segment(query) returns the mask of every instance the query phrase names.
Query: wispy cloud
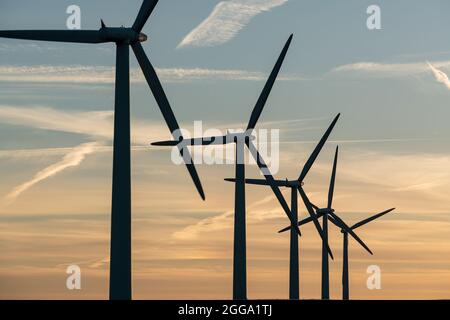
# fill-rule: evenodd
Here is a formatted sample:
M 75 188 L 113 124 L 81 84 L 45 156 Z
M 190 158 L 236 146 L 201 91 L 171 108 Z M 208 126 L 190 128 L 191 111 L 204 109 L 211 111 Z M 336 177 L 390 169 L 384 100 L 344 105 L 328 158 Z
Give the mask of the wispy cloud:
M 397 77 L 418 76 L 429 73 L 430 69 L 434 76 L 435 80 L 450 89 L 450 79 L 444 70 L 450 70 L 450 60 L 446 61 L 437 61 L 432 63 L 428 62 L 398 63 L 361 62 L 339 66 L 331 70 L 330 74 L 342 74 L 358 76 L 362 75 L 376 77 Z
M 57 147 L 53 148 L 41 148 L 19 149 L 6 149 L 0 150 L 0 158 L 16 159 L 20 159 L 36 157 L 44 157 L 61 156 L 66 154 L 72 151 L 75 147 Z M 105 145 L 103 146 L 98 146 L 94 148 L 96 153 L 101 152 L 112 152 L 112 146 Z M 131 149 L 133 151 L 148 151 L 154 149 L 150 149 L 146 146 L 132 146 Z M 156 148 L 153 150 L 157 150 Z
M 244 28 L 250 21 L 255 16 L 279 6 L 285 4 L 288 0 L 231 0 L 227 1 L 222 1 L 216 5 L 211 14 L 199 25 L 188 34 L 177 47 L 180 48 L 190 46 L 200 47 L 207 46 L 214 46 L 222 44 L 230 40 L 236 36 L 238 32 Z
M 68 133 L 79 134 L 87 137 L 91 140 L 102 141 L 112 141 L 114 111 L 93 111 L 61 110 L 56 108 L 45 106 L 37 106 L 29 107 L 10 105 L 0 105 L 0 123 L 9 124 L 45 130 Z M 131 139 L 135 148 L 142 146 L 147 146 L 150 140 L 155 141 L 166 139 L 170 137 L 170 133 L 163 121 L 157 122 L 152 122 L 144 120 L 133 120 L 133 125 Z M 283 130 L 302 130 L 317 129 L 322 127 L 311 127 L 299 129 L 298 122 L 304 123 L 324 120 L 325 118 L 319 118 L 315 119 L 295 119 L 276 121 L 262 121 L 260 126 L 267 127 L 283 128 Z M 0 157 L 7 157 L 13 155 L 24 157 L 36 155 L 41 155 L 42 153 L 55 154 L 60 154 L 65 153 L 69 149 L 63 148 L 42 148 L 35 150 L 20 149 L 16 150 L 0 151 Z M 246 123 L 214 123 L 215 128 L 222 130 L 224 132 L 232 128 L 244 128 Z M 103 149 L 107 148 L 105 145 L 96 149 Z
M 341 212 L 366 212 L 371 209 L 385 206 L 397 207 L 397 212 L 444 213 L 448 212 L 450 205 L 446 191 L 450 184 L 450 174 L 441 169 L 450 166 L 450 159 L 448 155 L 425 154 L 395 155 L 379 152 L 363 152 L 350 155 L 343 153 L 343 159 L 339 163 L 335 199 L 337 209 Z M 207 239 L 209 234 L 231 228 L 233 224 L 233 209 L 217 215 L 199 220 L 173 233 L 174 240 L 192 240 L 198 238 Z M 317 205 L 323 205 L 326 198 L 327 185 L 331 170 L 331 162 L 319 162 L 314 165 L 314 171 L 306 186 L 306 191 L 310 199 Z M 274 196 L 270 195 L 250 204 L 248 208 L 248 223 L 253 225 L 262 221 L 279 218 L 285 218 L 283 212 Z M 298 167 L 299 153 L 294 150 L 283 164 L 287 167 Z M 303 204 L 298 206 L 301 213 L 306 213 Z M 266 191 L 271 193 L 270 188 Z
M 23 107 L 4 105 L 0 105 L 0 122 L 17 125 L 47 130 L 72 133 L 87 135 L 93 137 L 109 138 L 112 136 L 113 124 L 112 122 L 113 116 L 113 111 L 87 111 L 59 110 L 45 106 Z
M 439 83 L 441 83 L 447 87 L 447 89 L 450 89 L 450 82 L 449 78 L 446 73 L 441 70 L 438 69 L 431 64 L 432 63 L 427 62 L 428 65 L 431 70 L 432 71 L 435 78 Z
M 424 139 L 413 138 L 409 139 L 346 139 L 332 140 L 328 140 L 328 143 L 339 144 L 339 145 L 344 144 L 361 144 L 384 143 L 395 143 L 412 142 L 416 142 L 433 141 L 430 139 Z M 292 140 L 280 142 L 280 144 L 317 144 L 317 141 L 311 140 Z
M 183 229 L 176 232 L 172 235 L 174 239 L 181 240 L 195 239 L 196 238 L 207 232 L 209 233 L 230 228 L 232 225 L 234 211 L 227 211 L 219 215 L 203 219 L 194 224 L 190 225 Z M 283 217 L 283 213 L 275 206 L 272 208 L 267 208 L 267 204 L 274 202 L 274 196 L 271 195 L 263 198 L 246 207 L 249 212 L 248 217 L 249 223 L 267 220 L 267 219 Z M 261 211 L 256 209 L 261 206 L 265 206 Z
M 0 45 L 0 52 L 5 53 L 12 53 L 14 54 L 18 52 L 23 53 L 25 52 L 30 53 L 30 52 L 35 53 L 47 53 L 52 52 L 59 51 L 63 50 L 59 47 L 55 46 L 45 45 L 41 43 L 37 43 L 34 42 L 30 43 L 10 43 L 6 44 L 2 43 Z
M 62 156 L 72 151 L 75 147 L 57 147 L 53 148 L 43 148 L 21 149 L 6 149 L 0 150 L 0 158 L 8 158 L 19 159 L 37 157 Z M 96 147 L 96 150 L 106 150 L 110 151 L 112 147 L 104 146 Z
M 79 134 L 88 137 L 92 140 L 99 141 L 111 141 L 113 133 L 113 111 L 88 111 L 60 110 L 46 106 L 24 107 L 5 105 L 0 105 L 0 123 L 4 123 L 17 125 L 53 131 Z M 163 123 L 157 123 L 139 120 L 134 120 L 131 138 L 134 145 L 148 145 L 150 139 L 166 139 L 169 135 L 168 130 Z
M 63 267 L 65 268 L 69 266 L 74 265 L 81 266 L 93 269 L 100 269 L 104 267 L 111 262 L 109 257 L 105 257 L 103 258 L 95 258 L 87 260 L 77 261 L 73 261 L 68 263 L 64 263 L 56 265 L 56 267 Z
M 113 128 L 113 111 L 100 111 L 84 112 L 69 110 L 57 110 L 52 108 L 39 106 L 37 107 L 21 107 L 4 105 L 0 105 L 0 122 L 52 131 L 80 134 L 96 141 L 110 142 L 112 140 Z M 27 157 L 35 155 L 48 156 L 64 155 L 63 159 L 49 166 L 38 172 L 29 180 L 15 187 L 5 198 L 5 204 L 8 205 L 14 202 L 18 196 L 36 184 L 55 175 L 69 168 L 78 166 L 88 154 L 100 151 L 111 150 L 111 147 L 98 142 L 88 142 L 72 148 L 47 148 L 31 150 L 14 150 L 0 151 L 0 157 Z M 159 139 L 167 138 L 162 132 L 168 132 L 163 129 L 163 125 L 145 124 L 140 121 L 136 121 L 132 133 L 132 143 L 136 145 L 147 145 L 150 138 Z
M 23 183 L 15 187 L 11 192 L 7 194 L 5 198 L 6 204 L 10 204 L 16 200 L 21 194 L 30 188 L 38 183 L 51 177 L 71 167 L 75 167 L 79 165 L 85 158 L 89 154 L 93 152 L 97 146 L 102 145 L 97 142 L 91 142 L 89 143 L 85 143 L 78 146 L 64 156 L 62 160 L 47 167 L 35 174 L 30 180 Z
M 0 81 L 36 83 L 79 84 L 113 84 L 115 81 L 115 74 L 114 67 L 100 66 L 47 66 L 0 66 Z M 225 81 L 229 80 L 250 81 L 266 81 L 267 75 L 263 72 L 232 69 L 215 69 L 193 68 L 158 68 L 157 72 L 162 81 L 171 83 L 184 82 L 207 80 L 218 80 Z M 130 81 L 133 83 L 142 84 L 146 83 L 141 70 L 133 67 L 130 71 Z M 295 75 L 287 76 L 280 76 L 279 80 L 302 80 L 302 77 Z
M 55 55 L 59 55 L 63 54 L 66 49 L 64 44 L 60 44 L 56 43 L 50 44 L 45 42 L 33 41 L 23 42 L 19 40 L 16 42 L 13 40 L 9 40 L 7 44 L 5 43 L 0 43 L 0 52 L 13 55 L 18 53 L 23 54 L 25 53 L 30 54 L 44 54 L 48 56 L 50 54 Z M 115 54 L 114 47 L 107 44 L 96 46 L 90 49 L 100 51 L 104 54 Z

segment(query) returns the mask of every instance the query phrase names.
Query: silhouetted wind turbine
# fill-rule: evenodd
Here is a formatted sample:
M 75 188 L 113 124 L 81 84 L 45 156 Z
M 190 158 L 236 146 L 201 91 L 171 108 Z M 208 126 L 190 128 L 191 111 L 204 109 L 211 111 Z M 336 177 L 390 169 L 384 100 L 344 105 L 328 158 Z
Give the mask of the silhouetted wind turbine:
M 326 208 L 319 208 L 310 202 L 305 193 L 306 202 L 310 204 L 310 207 L 314 208 L 318 217 L 322 216 L 322 228 L 323 232 L 322 245 L 322 294 L 321 292 L 322 299 L 329 299 L 329 263 L 327 251 L 328 237 L 328 220 L 336 224 L 340 228 L 347 232 L 371 254 L 373 254 L 367 246 L 356 234 L 351 228 L 347 226 L 343 220 L 339 218 L 332 206 L 336 174 L 336 170 L 338 157 L 338 146 L 336 150 L 328 196 L 328 204 Z M 298 226 L 299 226 L 314 220 L 310 217 L 298 222 Z M 292 227 L 290 226 L 278 231 L 281 233 L 289 230 Z
M 223 145 L 233 143 L 236 145 L 235 173 L 236 177 L 235 190 L 234 242 L 233 267 L 233 299 L 242 300 L 247 298 L 246 256 L 246 217 L 245 213 L 246 209 L 245 204 L 245 154 L 244 156 L 245 145 L 249 150 L 256 161 L 258 166 L 264 175 L 266 180 L 271 187 L 289 219 L 295 223 L 298 221 L 291 217 L 290 210 L 280 190 L 263 159 L 252 142 L 252 133 L 262 112 L 281 67 L 293 37 L 292 34 L 287 41 L 268 79 L 252 112 L 246 131 L 241 133 L 228 133 L 224 136 L 192 138 L 193 139 L 183 139 L 181 136 L 178 140 L 172 141 L 155 142 L 151 144 L 158 146 L 179 146 L 179 148 L 184 149 L 188 146 L 211 145 Z M 298 227 L 295 228 L 299 232 Z
M 313 165 L 320 152 L 327 140 L 340 116 L 340 114 L 338 114 L 322 137 L 307 161 L 301 172 L 301 173 L 297 180 L 275 180 L 275 183 L 280 187 L 291 188 L 291 216 L 295 222 L 298 220 L 297 190 L 300 194 L 304 193 L 302 189 L 307 174 Z M 297 222 L 291 223 L 290 234 L 290 256 L 289 289 L 289 298 L 292 300 L 299 300 L 299 256 L 298 243 Z M 245 184 L 269 186 L 267 181 L 263 179 L 245 179 Z M 316 226 L 320 236 L 322 236 L 322 231 L 318 222 Z M 227 178 L 226 181 L 234 182 L 237 180 L 233 178 Z M 333 257 L 330 249 L 329 254 Z M 314 221 L 312 217 L 310 221 Z
M 339 228 L 340 228 L 343 235 L 343 261 L 342 284 L 342 290 L 343 300 L 349 300 L 349 266 L 348 243 L 348 232 L 344 229 L 343 229 L 339 223 L 335 221 L 332 217 L 329 217 L 329 220 Z M 378 214 L 372 216 L 357 223 L 350 227 L 351 230 L 358 228 L 395 210 L 395 207 L 390 209 L 382 212 Z M 298 225 L 303 225 L 310 222 L 312 220 L 304 219 Z M 320 213 L 319 217 L 322 215 Z
M 0 31 L 0 37 L 31 40 L 94 44 L 111 42 L 116 44 L 116 72 L 115 95 L 114 136 L 111 230 L 110 274 L 110 299 L 131 299 L 132 295 L 131 281 L 131 188 L 130 165 L 130 90 L 129 67 L 129 45 L 133 50 L 135 55 L 165 120 L 171 132 L 179 131 L 179 126 L 155 71 L 140 44 L 148 39 L 141 31 L 159 0 L 144 0 L 133 26 L 129 28 L 122 27 L 116 28 L 106 27 L 102 20 L 100 30 L 26 30 Z M 186 161 L 187 168 L 202 198 L 205 198 L 202 186 L 194 166 L 191 161 Z M 184 153 L 184 159 L 190 158 L 187 149 Z

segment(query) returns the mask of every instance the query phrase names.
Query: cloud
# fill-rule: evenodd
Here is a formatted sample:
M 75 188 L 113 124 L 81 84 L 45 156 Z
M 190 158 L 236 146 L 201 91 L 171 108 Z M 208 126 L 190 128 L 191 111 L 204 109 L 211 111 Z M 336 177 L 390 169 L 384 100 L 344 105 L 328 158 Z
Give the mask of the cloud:
M 89 143 L 85 143 L 78 146 L 64 156 L 62 160 L 47 167 L 35 174 L 30 180 L 23 183 L 15 187 L 11 192 L 6 195 L 5 199 L 7 204 L 11 204 L 13 202 L 24 192 L 36 184 L 53 176 L 63 171 L 68 168 L 77 166 L 85 159 L 86 155 L 91 154 L 100 143 L 96 142 L 91 142 Z
M 450 159 L 449 155 L 423 154 L 405 154 L 395 155 L 379 152 L 360 152 L 353 154 L 343 153 L 339 162 L 335 198 L 335 208 L 346 215 L 350 213 L 362 213 L 370 210 L 381 211 L 385 208 L 397 207 L 396 212 L 401 213 L 446 214 L 450 208 L 450 201 L 445 191 L 450 187 L 450 173 L 442 169 L 450 166 Z M 229 210 L 215 216 L 203 218 L 173 233 L 172 237 L 176 240 L 191 240 L 199 238 L 207 239 L 209 234 L 231 228 L 233 224 L 234 210 Z M 324 162 L 319 161 L 314 167 L 306 184 L 305 189 L 311 201 L 317 205 L 325 205 L 328 190 L 329 178 L 332 164 L 328 161 Z M 258 201 L 251 203 L 247 206 L 248 224 L 253 225 L 264 221 L 285 217 L 282 209 L 274 196 L 270 195 L 262 198 Z M 298 163 L 299 159 L 304 157 L 296 150 L 291 150 L 283 166 L 299 168 Z M 306 214 L 303 202 L 299 198 L 299 210 L 300 214 Z M 284 189 L 284 198 L 289 199 Z M 272 193 L 268 187 L 267 192 Z
M 0 123 L 4 123 L 54 131 L 78 134 L 86 136 L 97 141 L 111 141 L 113 134 L 113 111 L 89 111 L 59 110 L 45 106 L 24 107 L 5 105 L 0 105 Z M 163 123 L 152 123 L 148 121 L 134 120 L 133 125 L 131 138 L 134 145 L 148 145 L 150 139 L 166 139 L 169 135 L 168 130 Z
M 113 111 L 87 111 L 89 112 L 66 110 L 59 110 L 44 106 L 27 107 L 23 107 L 4 105 L 0 105 L 0 122 L 48 130 L 88 135 L 94 137 L 109 138 L 112 136 L 113 124 L 112 122 L 113 116 Z
M 78 134 L 86 136 L 97 141 L 111 141 L 113 133 L 113 111 L 97 111 L 87 112 L 68 110 L 63 111 L 41 106 L 33 107 L 21 107 L 4 105 L 0 105 L 0 122 L 47 130 Z M 5 157 L 27 157 L 35 155 L 46 156 L 64 155 L 62 160 L 49 166 L 35 174 L 30 180 L 14 188 L 5 198 L 5 203 L 8 205 L 15 201 L 19 195 L 36 184 L 68 168 L 78 166 L 84 159 L 89 154 L 99 151 L 110 151 L 111 147 L 98 142 L 85 143 L 73 148 L 46 148 L 30 150 L 14 150 L 0 151 L 0 158 Z M 161 132 L 167 132 L 163 129 L 163 125 L 149 125 L 140 121 L 136 121 L 132 133 L 132 143 L 140 145 L 147 145 L 151 138 L 159 140 L 167 137 Z
M 0 150 L 0 158 L 14 158 L 18 159 L 21 158 L 26 158 L 50 156 L 61 156 L 66 154 L 74 149 L 74 147 L 57 147 L 55 148 L 44 148 L 22 149 L 12 149 Z M 98 151 L 102 150 L 106 150 L 110 151 L 112 147 L 105 146 L 94 148 Z
M 360 62 L 356 63 L 339 66 L 331 70 L 331 74 L 345 73 L 357 75 L 362 74 L 381 77 L 399 77 L 419 75 L 429 71 L 429 66 L 423 62 L 405 63 L 388 63 L 366 62 Z M 450 61 L 438 61 L 433 63 L 434 66 L 441 68 L 450 68 Z
M 422 142 L 431 141 L 431 139 L 424 139 L 412 138 L 410 139 L 340 139 L 326 140 L 330 144 L 359 144 L 388 143 L 411 142 Z M 288 141 L 281 141 L 280 144 L 311 144 L 316 145 L 318 141 L 312 140 L 290 140 Z M 317 128 L 318 130 L 322 128 Z M 314 126 L 313 129 L 316 129 Z M 1 152 L 0 155 L 1 157 Z
M 115 80 L 115 68 L 104 66 L 43 66 L 0 66 L 0 81 L 17 82 L 36 83 L 75 84 L 114 84 Z M 230 80 L 249 81 L 266 81 L 267 75 L 262 72 L 231 69 L 178 68 L 158 68 L 157 73 L 161 80 L 167 83 L 172 83 L 207 80 L 219 80 L 226 81 Z M 130 82 L 144 85 L 146 82 L 141 70 L 137 68 L 130 68 Z M 304 79 L 302 77 L 295 75 L 289 76 L 280 76 L 278 80 L 292 81 Z
M 223 44 L 235 37 L 239 31 L 243 29 L 250 21 L 255 16 L 279 6 L 285 4 L 288 0 L 231 0 L 227 1 L 222 1 L 216 5 L 211 14 L 199 25 L 188 34 L 177 47 L 180 48 L 190 46 L 200 47 L 209 46 L 214 46 Z
M 83 135 L 88 137 L 92 140 L 107 141 L 112 141 L 114 111 L 90 111 L 60 110 L 52 107 L 44 106 L 36 106 L 28 107 L 9 105 L 0 105 L 0 123 L 16 125 L 52 131 L 70 133 Z M 154 122 L 139 120 L 133 120 L 133 123 L 131 139 L 135 149 L 141 146 L 147 146 L 150 141 L 155 141 L 166 140 L 170 137 L 170 133 L 163 121 Z M 0 158 L 14 156 L 23 157 L 46 154 L 53 154 L 60 155 L 72 149 L 70 148 L 40 148 L 38 149 L 12 150 L 0 151 Z M 294 119 L 283 121 L 273 121 L 261 122 L 261 126 L 266 126 L 287 129 L 292 128 L 298 131 L 298 122 L 309 122 L 325 119 L 321 118 L 319 119 Z M 216 128 L 220 129 L 224 132 L 231 128 L 244 128 L 245 123 L 215 123 Z M 107 146 L 97 147 L 97 150 L 104 150 Z
M 102 258 L 95 258 L 87 260 L 77 261 L 68 262 L 59 264 L 56 265 L 57 268 L 61 267 L 66 268 L 69 266 L 74 265 L 81 266 L 85 266 L 88 268 L 96 269 L 98 268 L 99 269 L 103 267 L 110 262 L 110 258 L 109 257 L 106 257 Z
M 346 211 L 362 211 L 364 206 L 370 206 L 383 203 L 397 207 L 399 211 L 405 212 L 428 213 L 446 213 L 450 208 L 449 196 L 444 192 L 450 187 L 450 173 L 441 169 L 450 165 L 450 158 L 448 154 L 428 154 L 424 153 L 414 154 L 394 154 L 366 151 L 351 155 L 343 154 L 343 159 L 339 161 L 338 174 L 339 185 L 336 199 L 338 208 L 344 206 Z M 315 172 L 328 178 L 332 165 L 319 163 L 314 166 Z M 319 190 L 326 191 L 319 184 L 314 183 L 312 190 Z
M 443 84 L 448 89 L 450 89 L 450 80 L 444 69 L 450 70 L 450 60 L 446 61 L 438 61 L 431 63 L 427 61 L 426 63 L 421 62 L 405 63 L 388 63 L 366 62 L 361 62 L 339 66 L 331 70 L 329 74 L 342 74 L 354 76 L 367 76 L 384 78 L 416 76 L 420 76 L 426 74 L 431 70 L 436 81 Z
M 207 232 L 214 232 L 230 228 L 232 225 L 234 215 L 234 211 L 232 209 L 231 211 L 227 211 L 219 215 L 203 219 L 194 224 L 190 225 L 179 231 L 172 234 L 173 238 L 179 240 L 192 240 Z M 248 218 L 247 218 L 249 223 L 257 222 L 275 218 L 283 217 L 284 213 L 276 205 L 272 208 L 268 208 L 267 205 L 273 202 L 275 198 L 272 194 L 269 196 L 265 197 L 260 200 L 253 203 L 247 207 Z M 256 209 L 263 205 L 263 209 L 258 210 Z
M 72 151 L 76 147 L 57 147 L 55 148 L 43 148 L 21 149 L 12 149 L 0 150 L 0 158 L 10 158 L 22 159 L 26 158 L 39 157 L 60 156 Z M 112 152 L 112 146 L 103 145 L 105 146 L 98 146 L 94 148 L 96 153 L 101 152 Z M 131 149 L 133 151 L 147 151 L 152 150 L 145 146 L 132 146 Z
M 105 258 L 95 261 L 89 265 L 89 268 L 98 268 L 98 269 L 102 268 L 106 266 L 110 263 L 110 259 L 109 257 L 105 257 Z
M 8 43 L 9 44 L 0 43 L 0 52 L 5 53 L 12 53 L 14 54 L 19 53 L 23 54 L 24 52 L 31 53 L 36 53 L 36 52 L 40 54 L 44 53 L 48 54 L 48 52 L 62 51 L 61 47 L 52 46 L 43 44 L 35 43 L 14 43 L 16 44 Z
M 444 84 L 447 88 L 448 89 L 450 89 L 450 81 L 446 73 L 434 67 L 431 63 L 427 62 L 428 65 L 432 72 L 437 82 Z

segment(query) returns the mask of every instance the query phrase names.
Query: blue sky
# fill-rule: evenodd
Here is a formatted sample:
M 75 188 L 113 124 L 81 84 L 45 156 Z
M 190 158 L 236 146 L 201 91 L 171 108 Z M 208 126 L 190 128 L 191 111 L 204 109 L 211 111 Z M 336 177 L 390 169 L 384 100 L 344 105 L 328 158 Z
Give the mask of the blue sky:
M 359 62 L 402 63 L 446 60 L 449 49 L 441 33 L 449 27 L 444 14 L 450 4 L 444 1 L 421 2 L 413 1 L 380 2 L 382 13 L 382 30 L 370 31 L 366 28 L 366 9 L 370 1 L 325 2 L 313 1 L 292 1 L 256 16 L 232 41 L 213 47 L 175 49 L 185 35 L 207 17 L 218 1 L 162 1 L 144 30 L 151 38 L 144 46 L 155 67 L 166 68 L 234 69 L 268 73 L 287 36 L 292 32 L 295 38 L 283 68 L 284 74 L 300 76 L 307 80 L 284 83 L 271 97 L 274 106 L 266 109 L 267 118 L 274 119 L 306 118 L 330 116 L 338 111 L 352 114 L 352 119 L 343 117 L 348 133 L 344 137 L 375 138 L 429 138 L 435 130 L 436 135 L 447 132 L 444 117 L 434 116 L 447 112 L 443 90 L 429 83 L 431 75 L 426 73 L 416 76 L 390 77 L 386 76 L 370 77 L 366 74 L 348 77 L 329 73 L 335 67 Z M 168 83 L 166 87 L 177 114 L 181 121 L 226 119 L 232 121 L 246 120 L 261 87 L 261 82 L 209 80 L 178 84 Z M 4 50 L 0 58 L 1 65 L 65 65 L 114 66 L 114 48 L 109 44 L 98 46 L 37 43 L 40 49 L 27 48 Z M 56 29 L 65 27 L 66 14 L 65 10 L 70 1 L 46 1 L 24 5 L 19 2 L 4 1 L 2 12 L 9 12 L 0 21 L 1 29 L 41 28 Z M 98 29 L 101 17 L 110 26 L 131 24 L 139 6 L 139 0 L 134 5 L 113 1 L 77 1 L 82 11 L 82 25 L 84 29 Z M 149 113 L 156 118 L 154 104 L 146 87 L 136 88 L 133 97 L 133 113 L 139 116 Z M 65 102 L 65 107 L 86 109 L 96 105 L 103 108 L 111 108 L 111 96 L 106 92 L 92 93 L 87 101 L 73 100 Z M 5 46 L 30 45 L 25 41 L 0 40 Z M 51 91 L 55 99 L 61 95 L 68 96 L 66 90 Z M 431 93 L 433 100 L 432 108 L 423 107 L 429 103 Z M 249 113 L 238 114 L 242 107 Z M 135 57 L 131 57 L 132 65 L 136 66 Z

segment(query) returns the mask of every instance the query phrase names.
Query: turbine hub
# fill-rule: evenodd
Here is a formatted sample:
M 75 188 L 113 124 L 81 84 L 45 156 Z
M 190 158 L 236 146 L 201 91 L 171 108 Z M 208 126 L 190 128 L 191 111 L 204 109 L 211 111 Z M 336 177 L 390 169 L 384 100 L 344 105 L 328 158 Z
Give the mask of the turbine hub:
M 146 34 L 142 33 L 140 33 L 138 37 L 138 41 L 140 42 L 144 42 L 147 41 L 148 38 Z

